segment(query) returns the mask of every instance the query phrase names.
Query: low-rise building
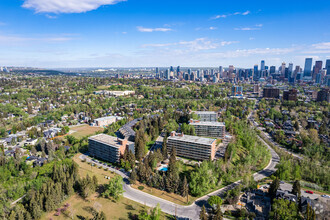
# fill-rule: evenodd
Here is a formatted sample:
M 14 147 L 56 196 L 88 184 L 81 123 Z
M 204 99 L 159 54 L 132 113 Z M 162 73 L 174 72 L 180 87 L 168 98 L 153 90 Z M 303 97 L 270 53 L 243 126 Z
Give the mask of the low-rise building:
M 192 112 L 197 115 L 199 120 L 201 121 L 205 121 L 216 122 L 218 117 L 218 116 L 217 112 L 211 111 L 194 111 L 196 112 Z
M 177 156 L 198 160 L 209 160 L 209 159 L 213 160 L 215 156 L 216 148 L 216 139 L 207 138 L 195 136 L 188 135 L 184 135 L 183 133 L 178 134 L 174 131 L 173 131 L 167 140 L 167 146 L 170 153 L 174 147 L 175 147 Z
M 94 122 L 95 126 L 104 127 L 110 125 L 115 122 L 121 119 L 120 117 L 112 116 L 107 116 L 109 117 L 104 117 L 95 119 Z
M 224 138 L 225 134 L 225 123 L 221 122 L 211 122 L 195 120 L 190 120 L 190 125 L 194 126 L 196 135 L 198 136 L 213 137 L 218 137 L 222 139 Z
M 116 137 L 111 136 L 104 134 L 99 134 L 88 138 L 89 144 L 89 150 L 90 156 L 94 157 L 110 162 L 115 163 L 120 161 L 120 157 L 124 154 L 126 147 L 134 153 L 134 142 L 131 142 L 125 139 L 120 139 Z

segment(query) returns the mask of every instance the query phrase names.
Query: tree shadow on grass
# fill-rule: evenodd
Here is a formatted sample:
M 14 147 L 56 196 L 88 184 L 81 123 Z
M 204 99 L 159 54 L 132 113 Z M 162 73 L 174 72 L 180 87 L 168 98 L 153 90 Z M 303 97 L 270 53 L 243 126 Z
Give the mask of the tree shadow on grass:
M 90 206 L 86 206 L 82 208 L 84 209 L 83 210 L 87 211 L 89 213 L 93 214 L 94 210 L 94 208 Z
M 86 220 L 86 218 L 80 215 L 77 215 L 77 219 L 82 220 Z
M 136 209 L 132 206 L 134 205 L 129 204 L 125 204 L 125 205 L 126 210 L 130 210 L 131 211 Z

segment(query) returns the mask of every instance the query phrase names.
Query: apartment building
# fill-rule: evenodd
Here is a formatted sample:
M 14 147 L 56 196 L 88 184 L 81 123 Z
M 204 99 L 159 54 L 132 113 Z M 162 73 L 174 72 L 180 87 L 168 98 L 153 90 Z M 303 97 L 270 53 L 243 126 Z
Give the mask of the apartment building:
M 104 127 L 105 127 L 112 124 L 113 123 L 117 121 L 122 119 L 121 117 L 113 116 L 107 116 L 109 117 L 105 117 L 94 119 L 94 122 L 95 126 Z
M 280 90 L 278 88 L 270 87 L 265 87 L 263 90 L 263 97 L 266 98 L 276 98 L 278 99 L 280 95 Z
M 116 137 L 111 136 L 104 134 L 99 134 L 88 138 L 89 144 L 89 150 L 90 156 L 94 157 L 110 162 L 115 163 L 120 161 L 120 157 L 124 154 L 126 147 L 134 153 L 134 142 L 131 142 L 125 139 L 120 139 Z
M 223 139 L 225 136 L 225 123 L 221 122 L 212 122 L 196 120 L 190 120 L 190 125 L 194 126 L 196 135 L 199 136 L 211 137 L 215 137 Z
M 202 121 L 216 122 L 218 117 L 218 116 L 217 112 L 211 111 L 194 111 L 196 112 L 192 112 L 195 113 L 197 115 L 199 120 Z
M 174 147 L 175 148 L 177 153 L 177 156 L 198 160 L 209 160 L 209 159 L 213 160 L 215 156 L 216 148 L 216 139 L 207 138 L 181 134 L 183 133 L 178 133 L 178 134 L 174 131 L 173 131 L 167 140 L 167 147 L 170 153 Z

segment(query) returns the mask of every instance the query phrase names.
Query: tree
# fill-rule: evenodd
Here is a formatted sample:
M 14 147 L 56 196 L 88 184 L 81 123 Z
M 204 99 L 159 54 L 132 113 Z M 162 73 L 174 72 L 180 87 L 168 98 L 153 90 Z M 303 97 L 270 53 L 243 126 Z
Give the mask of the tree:
M 168 157 L 167 144 L 167 137 L 166 134 L 163 140 L 162 148 L 162 152 L 163 158 L 165 161 Z
M 298 210 L 298 208 L 295 202 L 292 202 L 288 200 L 282 199 L 274 199 L 273 201 L 272 208 L 272 212 L 270 212 L 270 219 L 277 220 L 294 219 L 298 219 L 299 215 Z
M 299 180 L 296 180 L 293 185 L 293 187 L 291 193 L 297 196 L 298 198 L 301 197 L 301 188 Z
M 141 126 L 139 130 L 136 132 L 135 143 L 135 157 L 138 161 L 139 160 L 145 155 L 145 151 L 146 143 L 144 135 L 144 128 Z
M 203 204 L 201 211 L 200 212 L 200 220 L 208 220 L 208 218 L 205 207 Z
M 219 196 L 211 196 L 208 200 L 209 205 L 213 207 L 212 208 L 216 209 L 217 207 L 222 205 L 223 201 Z
M 278 178 L 276 178 L 271 184 L 270 183 L 269 194 L 272 200 L 276 197 L 276 194 L 278 189 L 280 185 L 280 183 L 278 182 L 280 182 Z
M 168 169 L 168 173 L 175 173 L 177 172 L 176 159 L 176 149 L 177 148 L 173 147 L 170 155 Z
M 182 183 L 182 190 L 181 194 L 183 197 L 187 197 L 187 202 L 188 204 L 188 199 L 189 189 L 186 176 L 185 175 Z
M 98 186 L 98 180 L 96 176 L 94 175 L 92 180 L 93 182 L 93 183 L 95 190 Z
M 121 176 L 116 176 L 110 180 L 109 185 L 108 183 L 105 187 L 105 191 L 101 195 L 107 198 L 113 197 L 116 202 L 124 192 L 123 187 L 123 180 Z
M 135 184 L 137 179 L 137 174 L 135 169 L 134 167 L 130 175 L 130 179 L 129 179 L 131 184 Z
M 315 214 L 315 210 L 311 207 L 309 203 L 307 203 L 307 206 L 306 211 L 304 217 L 305 215 L 305 220 L 315 220 L 316 218 Z
M 215 214 L 213 220 L 222 220 L 223 218 L 223 214 L 221 210 L 220 205 L 218 205 L 216 209 Z
M 294 126 L 296 131 L 299 131 L 299 122 L 297 121 L 295 121 Z
M 93 213 L 93 218 L 92 216 L 91 220 L 106 220 L 106 217 L 104 212 L 103 211 L 99 212 L 98 212 L 94 210 Z
M 152 209 L 151 214 L 151 220 L 160 220 L 161 212 L 160 204 L 158 202 L 157 206 Z
M 127 159 L 130 164 L 131 169 L 133 169 L 135 166 L 135 156 L 131 150 L 129 150 L 128 153 Z

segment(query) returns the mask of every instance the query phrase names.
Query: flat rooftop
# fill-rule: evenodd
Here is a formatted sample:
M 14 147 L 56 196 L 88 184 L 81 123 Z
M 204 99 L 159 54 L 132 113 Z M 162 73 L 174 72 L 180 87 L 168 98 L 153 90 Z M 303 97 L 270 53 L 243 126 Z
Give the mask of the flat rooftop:
M 187 135 L 181 136 L 177 136 L 177 135 L 175 136 L 170 136 L 169 135 L 168 140 L 178 140 L 183 142 L 196 143 L 204 145 L 211 145 L 216 139 L 207 138 L 195 136 Z
M 225 126 L 225 123 L 221 122 L 212 122 L 204 121 L 200 121 L 198 122 L 192 122 L 188 124 L 193 125 L 197 125 L 212 126 L 218 126 L 220 127 Z
M 107 116 L 109 117 L 104 117 L 95 119 L 95 121 L 101 121 L 113 119 L 118 118 L 115 116 Z
M 119 138 L 104 134 L 97 134 L 99 135 L 92 136 L 87 139 L 92 140 L 98 142 L 115 147 L 120 148 L 122 146 L 119 140 L 123 140 Z M 132 142 L 127 140 L 127 144 L 135 144 Z
M 195 114 L 218 114 L 214 111 L 194 111 Z

